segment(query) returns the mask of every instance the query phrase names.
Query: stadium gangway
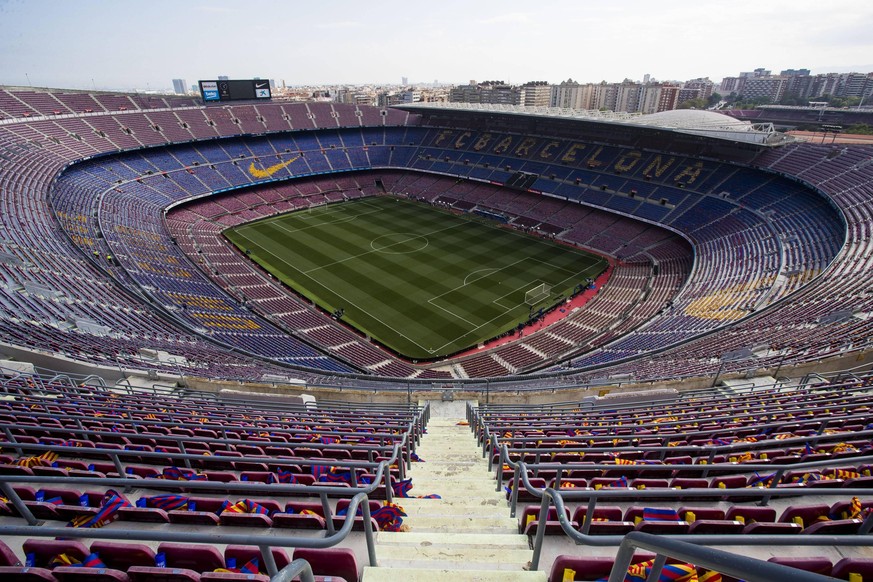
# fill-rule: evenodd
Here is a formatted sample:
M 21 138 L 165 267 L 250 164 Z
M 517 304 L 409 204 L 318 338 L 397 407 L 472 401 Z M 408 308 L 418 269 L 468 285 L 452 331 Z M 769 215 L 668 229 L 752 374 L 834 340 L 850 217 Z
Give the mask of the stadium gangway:
M 254 385 L 251 390 L 257 400 L 247 399 L 241 390 L 237 390 L 232 394 L 186 388 L 170 385 L 154 384 L 149 388 L 120 383 L 108 387 L 107 391 L 120 390 L 131 396 L 139 394 L 178 396 L 186 400 L 195 399 L 202 399 L 216 405 L 238 406 L 253 409 L 274 411 L 297 410 L 311 413 L 315 411 L 323 412 L 325 410 L 335 411 L 343 410 L 351 412 L 359 410 L 363 407 L 367 410 L 377 409 L 398 412 L 420 409 L 421 407 L 407 403 L 358 403 L 336 400 L 318 399 L 310 404 L 289 402 L 283 403 L 282 398 L 298 396 L 294 394 L 285 395 L 281 393 L 258 392 L 258 382 L 249 382 Z M 287 384 L 288 387 L 299 391 L 306 390 L 307 386 Z M 271 381 L 271 385 L 277 384 Z
M 310 414 L 316 410 L 320 412 L 339 409 L 353 412 L 361 408 L 361 404 L 330 400 L 317 400 L 314 409 L 303 404 L 283 403 L 278 399 L 274 402 L 259 400 L 256 404 L 242 398 L 231 398 L 215 392 L 196 390 L 170 385 L 153 384 L 151 388 L 134 386 L 125 383 L 110 385 L 106 384 L 103 378 L 93 374 L 85 376 L 77 384 L 69 374 L 56 374 L 48 378 L 38 374 L 27 374 L 5 368 L 0 368 L 0 386 L 4 391 L 9 392 L 8 386 L 12 385 L 23 378 L 32 381 L 34 386 L 27 386 L 27 390 L 31 392 L 41 391 L 45 394 L 55 394 L 63 388 L 51 385 L 56 382 L 63 382 L 71 389 L 83 394 L 93 394 L 87 388 L 98 387 L 107 394 L 122 391 L 130 395 L 143 393 L 155 396 L 161 395 L 187 399 L 200 398 L 216 405 L 243 406 L 253 409 L 282 411 L 297 410 Z M 409 411 L 413 414 L 420 414 L 421 406 L 406 404 L 380 403 L 369 407 L 401 412 Z M 426 422 L 429 418 L 429 412 L 416 419 L 419 423 Z M 94 379 L 96 384 L 89 384 Z
M 771 582 L 775 580 L 791 580 L 795 582 L 832 582 L 833 578 L 827 576 L 728 552 L 717 549 L 699 546 L 678 540 L 660 537 L 642 532 L 631 532 L 625 536 L 618 549 L 608 582 L 621 582 L 625 579 L 636 549 L 650 550 L 656 554 L 648 580 L 659 580 L 667 558 L 674 558 L 693 565 L 726 574 L 748 582 Z
M 356 374 L 349 374 L 345 376 L 319 376 L 317 382 L 319 387 L 332 388 L 341 391 L 345 389 L 390 392 L 414 391 L 445 392 L 447 384 L 453 389 L 484 395 L 494 392 L 536 393 L 546 391 L 554 392 L 558 391 L 601 388 L 617 388 L 627 383 L 604 378 L 594 379 L 578 379 L 582 371 L 575 369 L 541 373 L 523 376 L 507 376 L 489 379 L 467 378 L 456 378 L 441 380 L 408 378 L 400 381 L 396 379 L 382 379 Z M 672 382 L 685 377 L 665 376 L 631 382 L 653 386 L 659 383 Z M 245 383 L 257 382 L 249 378 L 220 377 L 220 379 Z M 312 370 L 300 370 L 289 368 L 297 373 L 311 374 Z M 146 370 L 135 370 L 130 373 L 144 373 Z
M 254 414 L 269 412 L 274 414 L 283 413 L 294 413 L 310 415 L 317 413 L 359 414 L 364 412 L 375 413 L 390 413 L 396 416 L 403 415 L 412 417 L 423 409 L 419 405 L 396 404 L 374 404 L 344 403 L 332 401 L 317 401 L 311 405 L 289 402 L 284 404 L 279 397 L 274 401 L 266 400 L 213 398 L 216 393 L 188 391 L 183 395 L 165 394 L 156 394 L 146 391 L 145 395 L 154 398 L 161 396 L 172 398 L 168 402 L 177 402 L 182 404 L 200 402 L 215 407 L 224 407 L 232 411 L 248 411 Z M 7 394 L 17 396 L 21 399 L 29 399 L 44 405 L 47 399 L 57 398 L 59 395 L 84 398 L 93 397 L 95 392 L 78 387 L 70 391 L 46 388 L 13 387 L 11 391 L 7 385 L 5 390 Z M 113 411 L 132 409 L 119 407 L 125 403 L 116 399 L 112 404 Z M 149 401 L 148 405 L 155 409 L 165 408 L 168 401 L 165 400 L 159 405 Z M 90 408 L 108 408 L 107 404 L 91 403 Z M 104 394 L 118 396 L 117 392 L 104 389 Z M 131 410 L 140 411 L 145 407 L 141 404 Z M 139 396 L 144 394 L 133 392 L 124 396 Z
M 760 505 L 767 505 L 771 497 L 815 495 L 870 495 L 870 488 L 841 488 L 837 489 L 792 487 L 777 487 L 786 471 L 832 467 L 837 464 L 833 459 L 783 465 L 777 465 L 746 463 L 729 465 L 736 469 L 735 473 L 756 473 L 761 470 L 772 474 L 769 486 L 737 489 L 720 488 L 696 489 L 646 489 L 646 493 L 662 498 L 699 497 L 726 496 L 731 497 L 748 496 L 761 498 Z M 504 447 L 501 451 L 501 468 L 505 464 L 513 470 L 510 500 L 510 516 L 515 517 L 517 509 L 519 484 L 524 484 L 525 489 L 535 497 L 541 497 L 544 490 L 533 486 L 529 480 L 529 465 L 523 461 L 514 462 L 507 458 Z M 619 469 L 628 471 L 677 470 L 688 471 L 723 470 L 729 467 L 723 465 L 643 465 L 588 464 L 580 466 L 586 470 L 614 470 Z M 639 498 L 644 495 L 640 489 L 603 488 L 598 490 L 584 489 L 578 492 L 586 498 L 591 497 L 593 505 L 600 497 L 619 498 Z M 553 468 L 559 471 L 570 467 L 559 463 L 545 463 L 534 466 L 540 469 Z M 850 458 L 855 462 L 873 462 L 873 455 Z M 501 470 L 496 491 L 500 491 L 502 487 Z M 556 478 L 560 484 L 560 471 Z
M 4 380 L 0 374 L 0 385 L 7 394 L 29 397 L 39 394 L 45 397 L 70 396 L 91 397 L 97 393 L 109 396 L 130 396 L 145 395 L 151 397 L 170 397 L 177 402 L 204 401 L 213 406 L 237 407 L 248 409 L 283 411 L 287 410 L 304 411 L 310 415 L 313 411 L 310 404 L 292 402 L 282 402 L 282 394 L 263 394 L 263 396 L 274 396 L 276 399 L 256 400 L 247 399 L 245 394 L 241 392 L 232 397 L 227 397 L 215 392 L 193 390 L 172 386 L 154 385 L 152 389 L 126 386 L 95 386 L 100 390 L 95 393 L 91 386 L 73 385 L 68 386 L 46 385 L 39 376 L 27 375 L 20 375 Z M 327 400 L 319 400 L 314 403 L 329 411 L 386 410 L 398 413 L 413 411 L 422 408 L 416 405 L 388 403 L 355 403 Z M 21 385 L 22 377 L 33 384 Z M 167 388 L 158 392 L 154 391 L 155 386 Z M 261 395 L 254 391 L 254 396 Z
M 543 422 L 556 417 L 577 416 L 582 413 L 589 415 L 606 412 L 610 413 L 627 412 L 647 410 L 649 414 L 681 417 L 690 415 L 697 411 L 692 409 L 704 408 L 708 404 L 722 404 L 731 403 L 744 409 L 743 414 L 729 414 L 729 418 L 746 417 L 750 414 L 745 409 L 756 410 L 766 409 L 770 404 L 769 400 L 740 400 L 732 401 L 724 397 L 705 400 L 683 401 L 662 399 L 641 401 L 630 405 L 603 405 L 593 406 L 589 403 L 578 403 L 571 407 L 557 409 L 553 408 L 547 409 L 529 406 L 525 408 L 509 409 L 496 409 L 488 407 L 480 407 L 473 413 L 480 418 L 482 423 L 505 421 L 506 417 L 517 417 L 523 414 L 527 414 L 526 420 L 537 420 L 536 415 L 540 415 Z M 837 405 L 849 403 L 852 397 L 872 392 L 869 387 L 839 390 L 837 388 L 827 391 L 781 393 L 802 396 L 812 399 L 831 393 L 836 397 L 825 405 L 820 405 L 819 409 L 832 408 Z M 779 412 L 786 412 L 792 405 L 779 403 L 782 408 Z M 797 401 L 792 404 L 796 408 L 804 406 L 804 401 Z M 663 407 L 653 411 L 651 406 Z M 681 407 L 687 411 L 674 410 Z M 671 426 L 660 421 L 660 425 Z
M 468 406 L 477 415 L 484 419 L 493 416 L 536 412 L 547 414 L 572 413 L 576 408 L 581 412 L 592 413 L 600 411 L 618 411 L 644 408 L 653 404 L 668 406 L 702 406 L 709 402 L 724 402 L 729 396 L 706 388 L 703 392 L 681 393 L 675 395 L 653 394 L 651 399 L 630 402 L 572 401 L 533 406 L 529 405 L 488 405 Z M 851 395 L 873 391 L 873 386 L 858 386 L 848 382 L 814 387 L 796 387 L 771 393 L 775 395 L 800 394 L 815 395 L 828 392 Z M 776 385 L 766 385 L 761 390 L 773 391 Z M 730 395 L 735 396 L 755 395 L 753 391 L 744 394 Z M 841 396 L 839 400 L 847 400 L 849 396 Z M 710 395 L 703 400 L 700 395 Z M 698 399 L 692 402 L 690 398 Z
M 211 405 L 243 408 L 257 411 L 298 412 L 311 415 L 315 412 L 342 412 L 355 413 L 361 411 L 362 407 L 366 411 L 387 411 L 412 415 L 420 413 L 422 408 L 416 405 L 384 403 L 363 405 L 364 404 L 325 400 L 317 401 L 315 411 L 311 406 L 301 403 L 283 403 L 279 394 L 275 400 L 246 400 L 241 394 L 236 398 L 224 397 L 217 393 L 205 391 L 194 391 L 186 389 L 184 396 L 177 399 L 181 402 L 197 399 L 208 401 Z M 125 385 L 111 387 L 101 386 L 105 394 L 117 394 L 113 389 L 122 388 L 131 396 L 141 393 L 157 396 L 156 391 Z M 26 387 L 27 392 L 39 392 L 47 396 L 56 395 L 60 389 L 56 387 L 44 385 L 40 387 Z M 90 397 L 94 393 L 86 387 L 71 384 L 72 393 Z M 160 393 L 165 396 L 174 396 L 182 389 L 178 387 L 166 386 L 167 390 Z M 6 392 L 12 394 L 8 389 L 8 382 L 3 384 Z M 21 394 L 22 398 L 30 397 L 30 394 Z M 37 401 L 45 404 L 44 400 Z M 48 381 L 53 381 L 57 376 Z M 69 393 L 62 390 L 64 394 Z
M 675 534 L 661 538 L 691 543 L 695 545 L 730 545 L 739 546 L 758 545 L 781 546 L 857 546 L 868 547 L 873 546 L 873 535 L 867 535 L 873 527 L 873 515 L 868 515 L 863 522 L 858 535 L 810 535 L 706 534 Z M 538 569 L 545 537 L 546 522 L 549 517 L 550 507 L 554 505 L 562 531 L 578 545 L 605 547 L 619 546 L 627 536 L 642 532 L 634 532 L 624 535 L 593 535 L 585 533 L 584 525 L 581 532 L 574 529 L 568 518 L 565 500 L 588 499 L 594 495 L 604 493 L 606 497 L 617 492 L 592 491 L 588 492 L 559 492 L 551 488 L 545 488 L 543 492 L 533 544 L 533 553 L 530 570 Z M 701 497 L 707 495 L 704 490 L 675 491 L 676 496 Z M 730 495 L 731 490 L 719 490 L 719 495 L 738 496 L 750 496 L 755 490 L 736 490 L 734 495 Z M 854 495 L 869 493 L 870 489 L 842 489 L 843 493 Z M 586 523 L 590 523 L 592 516 L 591 504 L 586 517 Z M 780 496 L 789 496 L 793 492 L 780 490 Z M 632 494 L 639 492 L 629 491 L 623 493 Z
M 279 572 L 272 554 L 271 547 L 301 547 L 322 549 L 332 547 L 343 541 L 352 530 L 355 521 L 354 517 L 360 507 L 362 511 L 369 566 L 377 566 L 374 537 L 367 494 L 358 492 L 350 501 L 347 515 L 340 529 L 322 538 L 287 536 L 275 535 L 272 531 L 269 535 L 259 534 L 232 534 L 226 533 L 210 534 L 161 530 L 144 531 L 140 529 L 49 527 L 33 524 L 25 526 L 0 525 L 0 537 L 13 536 L 102 539 L 120 541 L 138 540 L 142 541 L 165 542 L 258 545 L 270 576 L 276 577 Z M 291 578 L 273 578 L 284 581 Z
M 527 404 L 500 404 L 482 403 L 476 406 L 482 414 L 521 413 L 533 409 L 549 413 L 558 413 L 578 408 L 587 411 L 610 410 L 620 410 L 637 408 L 651 402 L 659 404 L 688 404 L 691 399 L 723 399 L 728 395 L 717 389 L 707 388 L 691 391 L 676 391 L 670 388 L 659 390 L 634 391 L 626 393 L 616 392 L 620 396 L 632 396 L 636 399 L 626 400 L 619 398 L 613 399 L 590 396 L 585 399 L 570 400 L 533 405 Z M 778 382 L 773 384 L 761 385 L 751 385 L 742 391 L 732 390 L 730 395 L 741 397 L 764 391 L 781 390 L 784 383 Z M 791 390 L 800 391 L 806 388 L 794 386 Z
M 352 486 L 345 493 L 360 491 L 371 493 L 377 489 L 380 482 L 384 480 L 386 500 L 391 501 L 393 497 L 392 479 L 390 469 L 391 464 L 404 465 L 397 460 L 401 457 L 400 445 L 396 445 L 392 456 L 387 460 L 372 463 L 368 462 L 333 459 L 276 459 L 265 457 L 228 457 L 209 455 L 204 455 L 91 448 L 75 448 L 52 445 L 44 445 L 24 443 L 16 443 L 13 448 L 36 451 L 42 453 L 47 452 L 64 453 L 77 452 L 83 454 L 106 455 L 115 466 L 117 472 L 126 483 L 122 485 L 129 488 L 151 480 L 128 477 L 122 464 L 121 457 L 132 457 L 178 460 L 186 461 L 186 467 L 190 468 L 190 461 L 195 460 L 199 462 L 242 462 L 283 464 L 309 466 L 329 465 L 335 467 L 375 470 L 373 482 L 363 486 L 357 485 L 357 471 L 351 471 Z M 254 482 L 236 482 L 244 486 L 253 486 Z M 267 487 L 280 486 L 286 487 L 290 484 L 271 484 Z M 342 488 L 333 487 L 333 491 L 343 493 Z M 48 476 L 48 478 L 60 479 L 65 478 L 60 476 Z M 217 481 L 206 481 L 214 485 L 221 483 Z M 6 477 L 13 477 L 0 475 L 0 483 Z M 299 488 L 313 486 L 292 485 Z M 184 481 L 186 487 L 192 481 Z M 38 477 L 23 476 L 25 479 Z M 175 481 L 177 488 L 181 482 Z M 402 471 L 400 479 L 404 478 Z M 87 479 L 91 477 L 81 477 Z
M 134 430 L 139 426 L 152 426 L 166 428 L 185 428 L 191 430 L 214 430 L 222 434 L 222 438 L 212 439 L 205 437 L 174 435 L 170 434 L 157 436 L 138 432 L 128 433 L 86 429 L 82 423 L 89 421 L 106 421 L 107 417 L 82 417 L 48 412 L 40 413 L 27 411 L 26 416 L 37 418 L 47 418 L 71 420 L 76 422 L 79 428 L 71 428 L 55 426 L 34 426 L 10 423 L 0 423 L 11 444 L 17 442 L 9 429 L 32 430 L 41 430 L 49 432 L 66 432 L 85 435 L 106 436 L 117 438 L 126 434 L 141 438 L 159 438 L 167 440 L 175 439 L 180 448 L 185 449 L 180 443 L 188 442 L 192 443 L 243 444 L 252 445 L 252 441 L 230 438 L 227 433 L 243 430 L 257 431 L 264 430 L 278 434 L 301 435 L 314 438 L 334 436 L 367 435 L 379 440 L 371 446 L 387 449 L 400 441 L 403 446 L 414 452 L 424 427 L 417 423 L 415 429 L 409 428 L 399 433 L 367 433 L 351 431 L 309 430 L 305 431 L 260 426 L 240 427 L 214 424 L 176 423 L 143 419 L 111 419 L 117 426 L 126 426 Z M 349 450 L 369 448 L 364 444 L 348 444 L 335 443 L 319 445 L 325 449 Z M 282 441 L 269 442 L 259 441 L 258 445 L 269 446 L 273 444 L 288 447 L 289 443 Z
M 13 488 L 13 484 L 30 484 L 82 486 L 116 487 L 127 493 L 133 488 L 140 489 L 178 490 L 237 493 L 249 494 L 254 492 L 267 493 L 272 496 L 307 497 L 319 497 L 324 515 L 326 528 L 329 536 L 335 532 L 332 514 L 328 497 L 346 498 L 363 494 L 367 496 L 375 489 L 374 485 L 356 488 L 343 488 L 327 485 L 268 484 L 252 482 L 180 481 L 160 479 L 133 479 L 109 477 L 89 477 L 10 475 L 0 475 L 0 490 L 30 526 L 40 523 Z M 377 484 L 382 475 L 377 472 Z M 384 471 L 381 466 L 378 471 Z

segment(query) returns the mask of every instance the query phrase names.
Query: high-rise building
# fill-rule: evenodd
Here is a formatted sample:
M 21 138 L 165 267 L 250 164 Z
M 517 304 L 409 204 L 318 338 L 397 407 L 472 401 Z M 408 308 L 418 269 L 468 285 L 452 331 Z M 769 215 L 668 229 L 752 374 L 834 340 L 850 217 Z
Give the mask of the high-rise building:
M 660 86 L 658 93 L 657 107 L 656 112 L 668 111 L 676 109 L 679 103 L 679 94 L 681 89 L 678 85 L 665 83 Z M 643 113 L 648 113 L 649 111 L 644 110 Z
M 760 76 L 762 77 L 746 78 L 741 93 L 745 99 L 764 98 L 769 98 L 771 102 L 775 103 L 782 99 L 788 84 L 787 78 L 776 76 Z
M 519 98 L 519 104 L 526 106 L 535 106 L 546 107 L 550 105 L 552 87 L 546 81 L 534 81 L 526 83 L 520 87 Z
M 700 88 L 690 88 L 686 86 L 682 88 L 678 91 L 678 105 L 695 99 L 701 98 L 702 93 Z
M 703 78 L 699 78 L 686 81 L 683 85 L 683 89 L 699 90 L 698 98 L 709 99 L 712 95 L 714 91 L 715 85 L 708 77 Z
M 481 103 L 479 87 L 473 80 L 468 85 L 460 85 L 452 88 L 449 98 L 450 102 L 469 103 Z
M 735 93 L 739 94 L 741 89 L 741 85 L 740 81 L 744 80 L 739 77 L 724 77 L 720 84 L 720 89 L 721 93 L 726 94 Z
M 625 79 L 621 84 L 616 85 L 615 105 L 609 109 L 618 112 L 640 112 L 641 106 L 643 95 L 643 89 L 644 85 L 634 82 L 629 79 Z
M 569 79 L 551 87 L 550 106 L 554 107 L 584 110 L 589 110 L 594 108 L 593 102 L 594 88 L 594 84 L 580 84 L 571 79 Z
M 502 81 L 486 81 L 478 84 L 472 82 L 468 85 L 463 85 L 454 87 L 451 92 L 449 98 L 451 102 L 476 103 L 505 104 L 516 105 L 520 103 L 521 88 L 506 84 Z
M 219 75 L 217 78 L 217 80 L 221 81 L 225 81 L 229 80 L 229 77 L 225 75 Z
M 172 80 L 174 92 L 177 94 L 187 94 L 186 81 L 183 79 L 174 79 Z
M 836 94 L 840 97 L 861 97 L 869 95 L 870 91 L 873 86 L 870 75 L 856 72 L 840 74 Z
M 788 69 L 780 72 L 780 76 L 810 76 L 810 69 Z
M 402 83 L 401 81 L 402 86 L 407 86 L 408 84 L 408 77 L 404 76 L 401 79 Z

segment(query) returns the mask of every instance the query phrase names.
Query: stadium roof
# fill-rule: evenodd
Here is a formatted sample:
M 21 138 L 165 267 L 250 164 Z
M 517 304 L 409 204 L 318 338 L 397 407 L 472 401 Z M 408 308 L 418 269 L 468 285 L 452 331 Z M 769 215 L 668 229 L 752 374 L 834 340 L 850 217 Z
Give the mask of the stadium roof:
M 637 113 L 633 113 L 548 107 L 536 107 L 516 105 L 465 103 L 417 103 L 403 105 L 403 109 L 433 109 L 475 111 L 503 114 L 526 115 L 628 125 L 636 125 L 711 137 L 718 139 L 765 145 L 781 144 L 790 139 L 783 134 L 777 133 L 771 123 L 753 123 L 736 119 L 718 112 L 692 109 L 674 110 L 645 115 Z

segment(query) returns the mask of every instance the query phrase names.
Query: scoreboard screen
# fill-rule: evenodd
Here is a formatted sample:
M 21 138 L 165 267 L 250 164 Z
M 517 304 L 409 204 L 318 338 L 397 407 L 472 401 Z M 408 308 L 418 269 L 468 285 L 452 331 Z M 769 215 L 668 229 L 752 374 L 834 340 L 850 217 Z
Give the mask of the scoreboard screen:
M 259 79 L 248 79 L 246 80 L 199 80 L 199 85 L 201 96 L 204 102 L 217 102 L 239 100 L 270 99 L 271 95 L 269 80 Z

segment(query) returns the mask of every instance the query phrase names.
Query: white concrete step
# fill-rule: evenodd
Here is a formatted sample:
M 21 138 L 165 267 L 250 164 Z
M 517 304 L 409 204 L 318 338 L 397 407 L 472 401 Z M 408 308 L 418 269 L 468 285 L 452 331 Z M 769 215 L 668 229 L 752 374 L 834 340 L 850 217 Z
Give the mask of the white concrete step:
M 395 582 L 399 581 L 410 582 L 547 582 L 547 573 L 540 571 L 529 572 L 525 571 L 475 570 L 441 569 L 386 568 L 365 567 L 361 582 Z
M 434 558 L 411 559 L 390 559 L 380 560 L 379 564 L 381 568 L 403 569 L 412 568 L 420 570 L 435 570 L 454 569 L 458 571 L 473 570 L 479 571 L 483 570 L 504 572 L 509 571 L 523 571 L 526 561 L 508 561 L 501 559 L 492 559 L 492 561 L 471 561 L 460 558 L 454 559 L 438 556 Z
M 528 548 L 514 550 L 492 546 L 483 548 L 432 546 L 407 547 L 401 552 L 377 552 L 378 562 L 382 567 L 392 564 L 402 567 L 406 566 L 419 568 L 438 569 L 449 567 L 469 569 L 498 568 L 504 570 L 522 569 L 531 558 L 531 552 Z
M 470 510 L 484 509 L 490 512 L 490 515 L 499 515 L 505 508 L 508 516 L 508 504 L 496 494 L 493 498 L 481 498 L 437 499 L 425 499 L 405 498 L 396 500 L 408 512 L 429 513 L 435 510 L 453 513 L 458 513 Z
M 429 531 L 448 532 L 452 531 L 476 533 L 509 533 L 517 530 L 517 521 L 509 517 L 486 516 L 417 515 L 404 518 L 404 525 L 408 525 L 411 531 Z
M 434 506 L 430 507 L 418 506 L 409 508 L 406 504 L 402 505 L 408 517 L 403 522 L 413 524 L 420 518 L 425 517 L 443 517 L 455 519 L 469 518 L 493 518 L 496 514 L 494 506 L 480 506 L 468 507 L 460 506 L 438 507 Z
M 408 476 L 412 478 L 412 492 L 416 493 L 426 487 L 435 487 L 461 489 L 468 487 L 474 487 L 478 490 L 496 492 L 497 484 L 496 480 L 492 479 L 488 473 L 484 473 L 477 476 L 445 476 L 432 474 L 428 475 L 424 474 L 410 473 Z
M 408 514 L 403 523 L 410 529 L 405 532 L 382 532 L 378 534 L 376 550 L 380 568 L 365 568 L 363 582 L 379 582 L 383 580 L 440 581 L 463 582 L 469 580 L 486 582 L 495 581 L 544 582 L 548 576 L 543 572 L 528 572 L 524 570 L 532 557 L 527 537 L 517 533 L 517 520 L 509 517 L 509 510 L 503 493 L 496 491 L 496 483 L 469 428 L 455 425 L 455 418 L 431 422 L 418 450 L 425 463 L 413 463 L 409 472 L 413 485 L 411 495 L 439 494 L 441 499 L 404 498 L 396 500 Z
M 528 548 L 528 539 L 524 535 L 507 533 L 484 536 L 480 534 L 461 533 L 413 532 L 378 532 L 378 547 L 403 547 L 414 546 L 433 547 L 437 546 L 442 547 L 490 548 L 494 547 L 519 550 Z

